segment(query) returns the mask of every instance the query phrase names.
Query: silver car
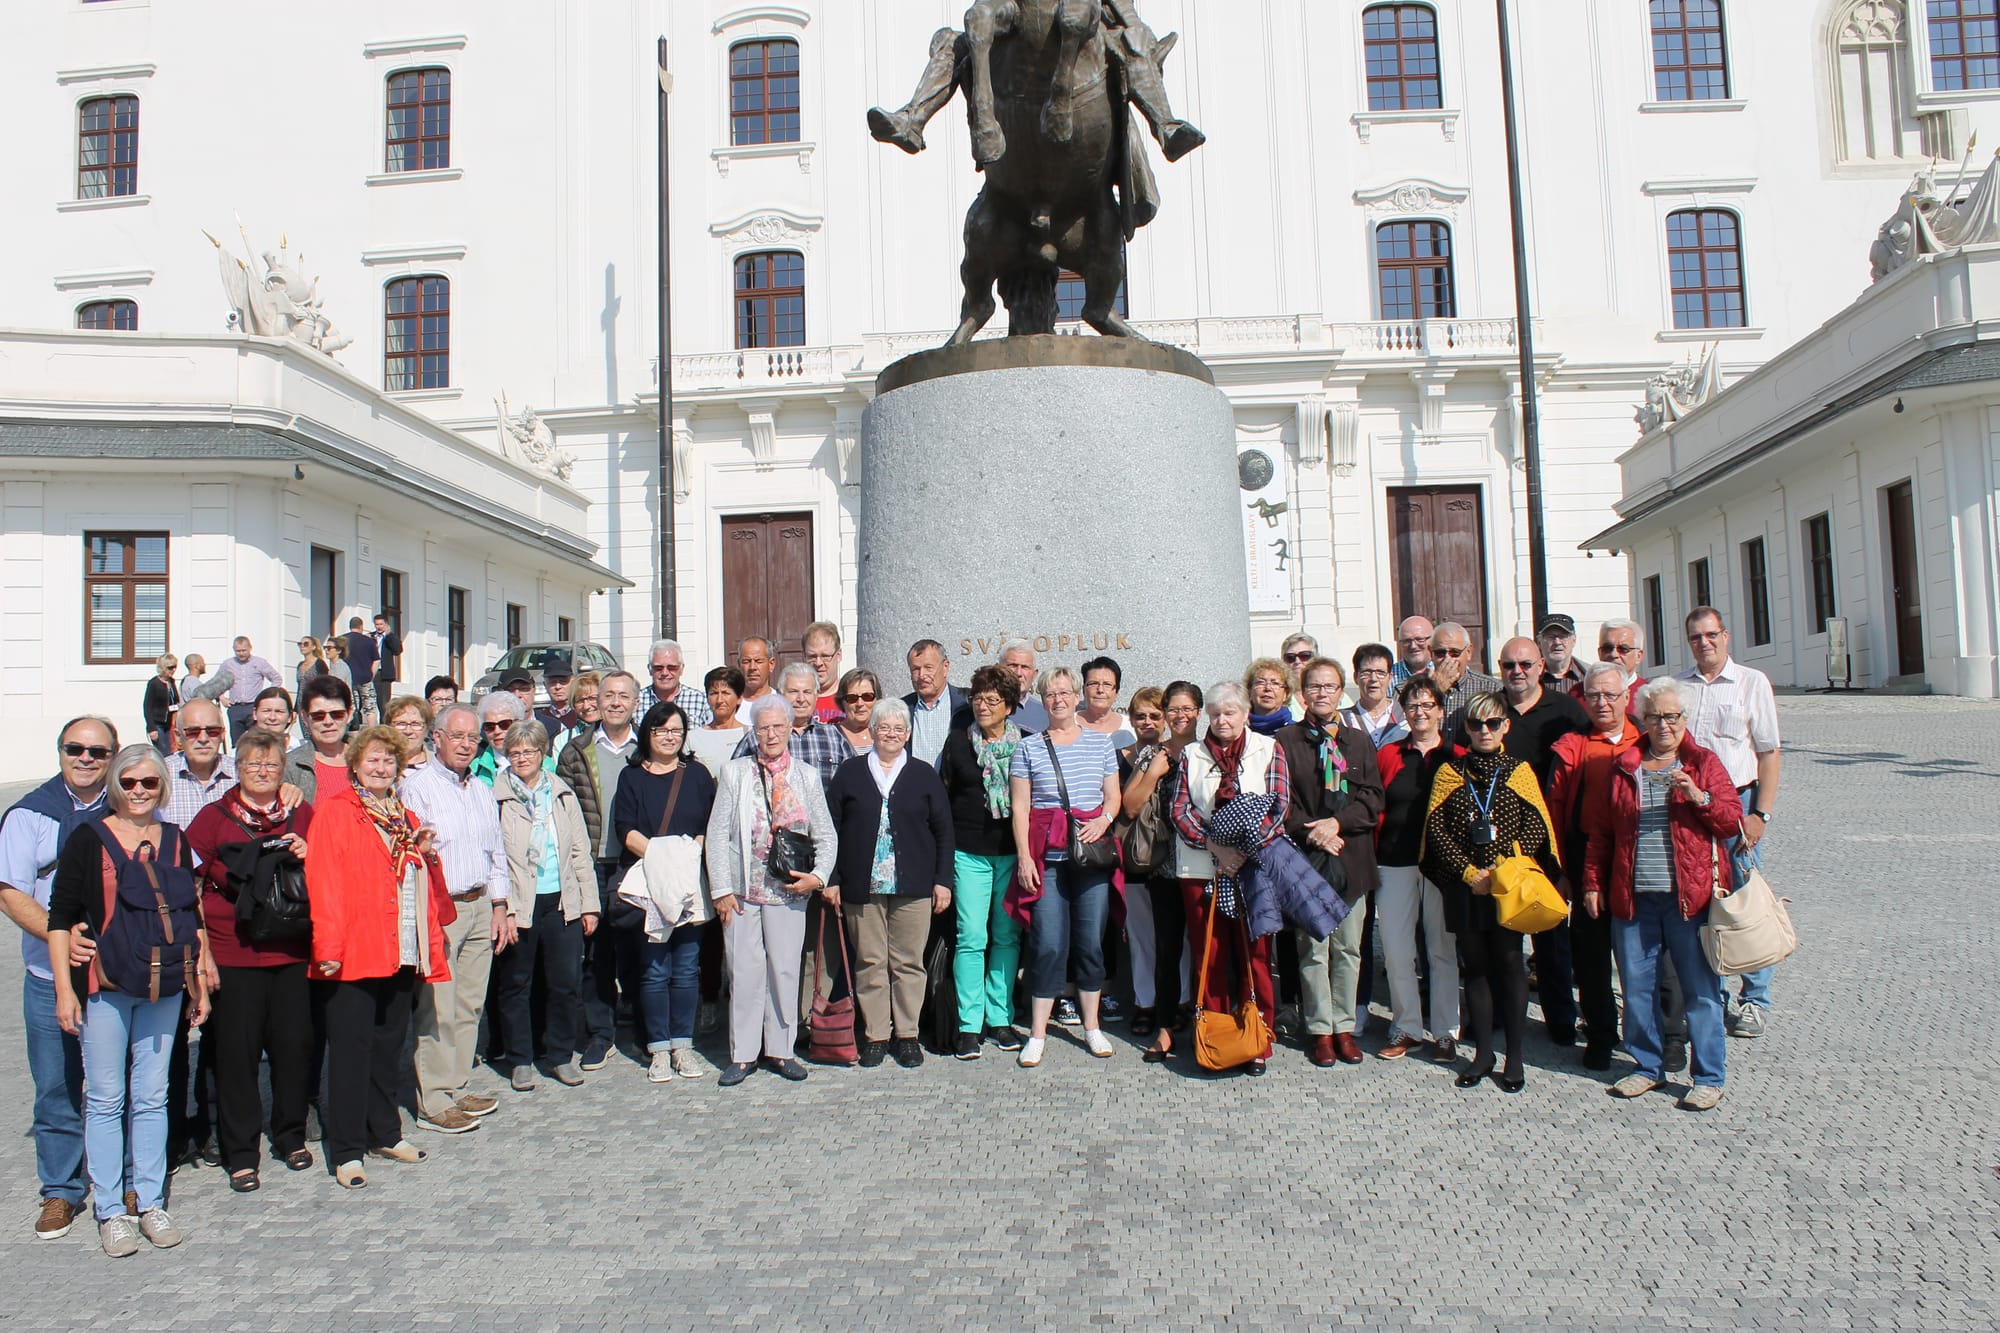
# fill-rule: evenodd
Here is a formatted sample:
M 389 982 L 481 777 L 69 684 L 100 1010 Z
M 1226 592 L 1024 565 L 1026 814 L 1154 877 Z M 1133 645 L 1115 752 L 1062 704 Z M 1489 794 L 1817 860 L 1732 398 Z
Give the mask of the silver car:
M 544 662 L 551 656 L 568 655 L 574 675 L 588 671 L 602 672 L 620 669 L 618 660 L 609 650 L 596 643 L 581 641 L 566 642 L 521 644 L 508 650 L 488 671 L 473 682 L 469 694 L 470 700 L 475 703 L 497 688 L 500 677 L 504 672 L 519 668 L 530 670 L 536 677 L 535 707 L 547 706 L 548 700 L 543 675 Z

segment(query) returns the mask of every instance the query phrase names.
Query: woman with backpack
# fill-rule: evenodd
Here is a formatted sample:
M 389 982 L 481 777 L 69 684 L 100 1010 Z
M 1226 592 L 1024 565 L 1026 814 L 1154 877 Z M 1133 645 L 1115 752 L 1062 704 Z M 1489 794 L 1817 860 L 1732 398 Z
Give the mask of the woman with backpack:
M 214 1044 L 218 1149 L 232 1190 L 243 1194 L 260 1188 L 258 1142 L 265 1114 L 259 1084 L 260 1060 L 269 1057 L 271 1094 L 270 1130 L 273 1153 L 293 1172 L 314 1165 L 305 1138 L 313 1031 L 308 975 L 311 923 L 301 891 L 312 805 L 304 802 L 288 813 L 278 797 L 286 750 L 283 734 L 255 726 L 240 737 L 235 750 L 237 783 L 201 810 L 187 829 L 187 841 L 200 859 L 204 914 L 217 973 L 212 1019 L 203 1040 Z
M 108 813 L 77 826 L 62 846 L 48 906 L 48 932 L 58 1023 L 66 1033 L 80 1037 L 85 1078 L 85 1150 L 102 1246 L 111 1258 L 135 1254 L 141 1234 L 159 1249 L 178 1245 L 184 1236 L 165 1209 L 168 1062 L 184 998 L 192 1004 L 190 1023 L 197 1026 L 207 1019 L 209 959 L 190 847 L 180 831 L 158 817 L 168 778 L 163 759 L 150 743 L 122 748 L 109 764 L 106 786 Z M 71 968 L 70 931 L 84 927 L 98 944 L 93 964 Z M 123 1200 L 128 1189 L 137 1196 L 138 1218 L 127 1215 Z M 124 1178 L 128 1154 L 133 1178 Z

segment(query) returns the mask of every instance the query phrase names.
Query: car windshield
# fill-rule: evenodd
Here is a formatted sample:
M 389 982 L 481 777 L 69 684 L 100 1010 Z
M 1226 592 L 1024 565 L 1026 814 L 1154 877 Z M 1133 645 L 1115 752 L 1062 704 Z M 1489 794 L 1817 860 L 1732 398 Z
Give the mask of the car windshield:
M 492 670 L 496 672 L 520 668 L 539 672 L 547 656 L 558 649 L 558 645 L 523 645 L 512 649 L 502 657 Z

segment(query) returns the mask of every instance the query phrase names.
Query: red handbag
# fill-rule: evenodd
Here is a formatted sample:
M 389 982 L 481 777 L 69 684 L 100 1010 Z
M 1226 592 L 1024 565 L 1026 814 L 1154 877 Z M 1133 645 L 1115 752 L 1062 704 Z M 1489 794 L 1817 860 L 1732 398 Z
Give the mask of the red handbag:
M 820 913 L 820 933 L 815 955 L 814 988 L 808 1023 L 808 1058 L 819 1064 L 852 1065 L 858 1063 L 858 1048 L 855 1036 L 856 1011 L 844 930 L 838 923 L 839 907 L 830 905 Z M 823 963 L 827 953 L 825 939 L 829 919 L 835 919 L 833 933 L 838 940 L 842 964 L 841 975 L 848 979 L 849 995 L 836 1001 L 825 994 Z

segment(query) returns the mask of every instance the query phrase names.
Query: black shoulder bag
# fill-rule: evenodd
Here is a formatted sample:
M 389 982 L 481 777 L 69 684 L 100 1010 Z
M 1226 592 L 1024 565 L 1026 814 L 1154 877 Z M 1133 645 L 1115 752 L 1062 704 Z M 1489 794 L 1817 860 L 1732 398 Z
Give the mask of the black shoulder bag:
M 1064 811 L 1067 831 L 1066 854 L 1072 863 L 1088 869 L 1110 870 L 1118 866 L 1117 843 L 1108 833 L 1094 842 L 1084 842 L 1081 837 L 1081 824 L 1077 821 L 1067 789 L 1066 780 L 1052 740 L 1045 731 L 1042 736 L 1057 778 L 1059 797 Z
M 812 874 L 816 849 L 813 837 L 809 833 L 777 827 L 772 801 L 772 789 L 768 774 L 760 761 L 756 761 L 772 836 L 766 866 L 776 882 L 789 891 L 798 892 L 793 886 L 793 874 Z

